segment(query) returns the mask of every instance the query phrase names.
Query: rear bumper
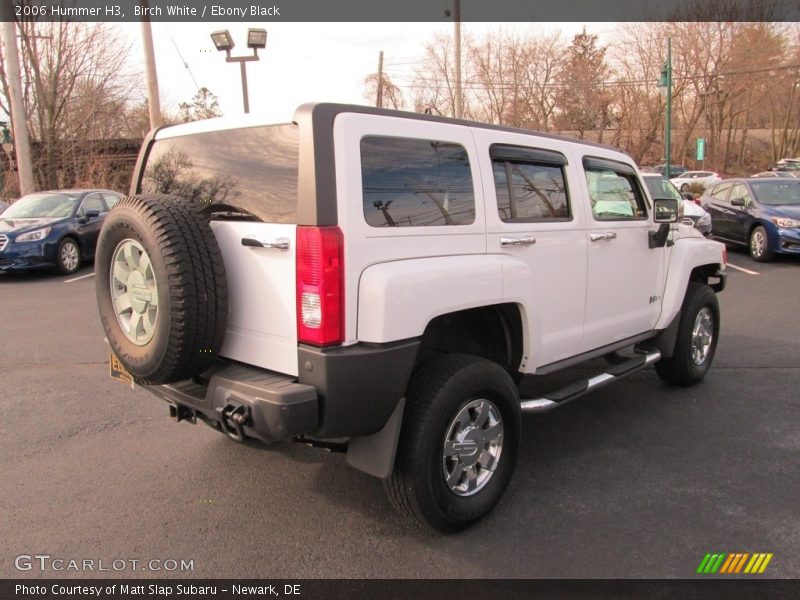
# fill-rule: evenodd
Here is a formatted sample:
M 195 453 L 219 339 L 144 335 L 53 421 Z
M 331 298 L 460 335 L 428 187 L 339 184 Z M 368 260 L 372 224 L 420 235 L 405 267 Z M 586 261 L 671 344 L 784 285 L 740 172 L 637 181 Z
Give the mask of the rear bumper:
M 265 370 L 219 360 L 216 366 L 195 380 L 188 380 L 169 385 L 145 386 L 148 391 L 169 403 L 171 413 L 176 419 L 194 422 L 199 418 L 220 429 L 235 439 L 240 441 L 245 437 L 271 442 L 292 437 L 315 430 L 318 426 L 319 412 L 317 393 L 313 387 L 297 383 L 294 377 Z
M 291 438 L 304 434 L 321 438 L 354 437 L 370 435 L 382 429 L 404 395 L 416 358 L 420 342 L 415 339 L 400 342 L 374 345 L 361 344 L 323 349 L 301 346 L 298 350 L 300 377 L 293 376 L 219 359 L 214 367 L 197 378 L 167 385 L 143 386 L 146 390 L 169 403 L 172 415 L 178 420 L 203 420 L 221 429 L 235 439 L 249 437 L 268 442 Z

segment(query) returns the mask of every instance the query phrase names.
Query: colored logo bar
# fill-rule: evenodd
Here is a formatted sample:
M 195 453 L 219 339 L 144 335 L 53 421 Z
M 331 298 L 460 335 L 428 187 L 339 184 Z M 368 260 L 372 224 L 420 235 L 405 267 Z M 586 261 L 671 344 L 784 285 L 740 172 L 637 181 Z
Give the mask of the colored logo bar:
M 748 574 L 757 574 L 764 573 L 767 566 L 773 557 L 773 553 L 707 553 L 698 567 L 696 573 L 701 574 L 737 574 L 741 573 Z

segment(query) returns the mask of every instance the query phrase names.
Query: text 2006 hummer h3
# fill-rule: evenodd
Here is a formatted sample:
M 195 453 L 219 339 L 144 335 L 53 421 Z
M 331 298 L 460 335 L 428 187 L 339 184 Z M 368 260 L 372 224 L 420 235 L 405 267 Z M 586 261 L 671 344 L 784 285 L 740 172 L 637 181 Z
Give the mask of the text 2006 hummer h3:
M 252 117 L 203 121 L 152 131 L 143 145 L 129 196 L 111 210 L 100 235 L 96 264 L 98 308 L 113 353 L 141 386 L 166 401 L 176 420 L 203 421 L 234 439 L 297 440 L 345 448 L 349 465 L 385 480 L 390 501 L 403 513 L 443 530 L 456 531 L 476 521 L 497 503 L 511 477 L 521 433 L 521 412 L 547 410 L 653 363 L 660 378 L 679 386 L 700 382 L 712 364 L 719 333 L 717 293 L 724 288 L 724 247 L 679 222 L 677 200 L 650 198 L 630 157 L 607 147 L 549 135 L 429 116 L 352 106 L 311 103 L 300 107 L 289 124 L 269 125 Z M 519 383 L 602 356 L 609 366 L 598 375 L 534 397 L 520 397 Z

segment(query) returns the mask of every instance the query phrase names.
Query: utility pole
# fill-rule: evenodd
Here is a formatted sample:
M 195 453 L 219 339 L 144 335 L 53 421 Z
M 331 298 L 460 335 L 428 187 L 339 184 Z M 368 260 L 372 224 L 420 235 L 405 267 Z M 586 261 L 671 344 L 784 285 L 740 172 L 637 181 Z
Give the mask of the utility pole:
M 377 77 L 376 107 L 382 108 L 383 104 L 383 59 L 384 55 L 383 51 L 379 51 L 379 59 Z
M 150 123 L 151 128 L 159 127 L 162 123 L 162 116 L 160 106 L 159 90 L 152 34 L 151 25 L 149 17 L 146 12 L 141 21 L 142 35 L 145 59 L 147 85 L 148 87 L 148 103 Z M 143 8 L 147 8 L 147 0 L 141 0 L 141 4 Z
M 665 147 L 665 168 L 664 175 L 669 180 L 671 173 L 671 116 L 672 94 L 672 71 L 671 48 L 671 38 L 667 38 L 667 60 L 662 70 L 658 85 L 659 88 L 665 89 L 666 95 L 666 119 L 664 135 Z
M 35 191 L 31 159 L 30 144 L 23 100 L 18 50 L 16 42 L 16 22 L 10 12 L 11 3 L 3 3 L 3 34 L 10 92 L 11 116 L 20 191 L 21 195 L 25 195 Z
M 454 116 L 458 119 L 462 118 L 463 108 L 461 61 L 461 31 L 460 0 L 454 0 L 454 6 L 453 14 L 454 20 L 454 36 L 455 58 L 455 77 Z

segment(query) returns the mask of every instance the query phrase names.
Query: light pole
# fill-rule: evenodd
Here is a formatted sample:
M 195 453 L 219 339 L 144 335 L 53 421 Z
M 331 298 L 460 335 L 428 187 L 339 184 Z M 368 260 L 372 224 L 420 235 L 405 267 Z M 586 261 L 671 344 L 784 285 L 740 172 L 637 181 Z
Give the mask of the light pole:
M 247 62 L 259 60 L 258 49 L 264 49 L 266 45 L 267 33 L 266 29 L 248 28 L 247 46 L 253 50 L 253 54 L 244 56 L 235 57 L 231 56 L 231 51 L 234 46 L 233 40 L 228 30 L 216 31 L 210 34 L 217 50 L 226 52 L 226 62 L 233 63 L 238 62 L 240 66 L 244 112 L 249 114 L 249 98 L 247 82 L 246 67 Z
M 666 87 L 666 123 L 664 139 L 665 139 L 665 177 L 669 180 L 671 172 L 671 115 L 672 93 L 672 71 L 671 48 L 671 38 L 667 38 L 667 60 L 662 70 L 658 85 L 662 90 Z

